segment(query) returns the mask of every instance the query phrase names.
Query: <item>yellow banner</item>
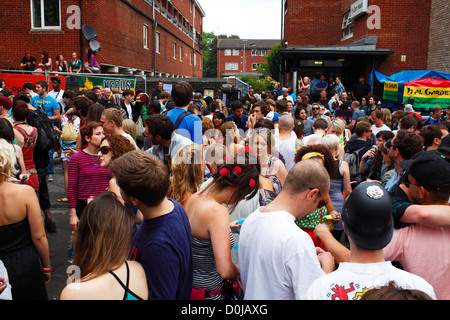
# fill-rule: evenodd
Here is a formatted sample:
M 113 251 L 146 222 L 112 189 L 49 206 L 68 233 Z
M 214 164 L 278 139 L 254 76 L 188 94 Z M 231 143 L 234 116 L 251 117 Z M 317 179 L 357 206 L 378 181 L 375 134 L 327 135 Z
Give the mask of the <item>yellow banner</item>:
M 416 98 L 441 99 L 450 99 L 450 88 L 428 87 L 405 86 L 404 92 L 404 96 L 412 97 Z
M 388 81 L 384 82 L 384 90 L 393 91 L 398 91 L 398 83 L 396 82 L 386 82 Z

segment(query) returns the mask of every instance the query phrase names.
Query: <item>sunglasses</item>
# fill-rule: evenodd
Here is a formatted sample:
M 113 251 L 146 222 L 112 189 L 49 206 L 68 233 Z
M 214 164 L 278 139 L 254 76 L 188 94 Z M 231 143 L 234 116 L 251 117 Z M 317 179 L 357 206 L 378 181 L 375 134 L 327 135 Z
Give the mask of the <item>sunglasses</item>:
M 393 149 L 397 149 L 390 141 L 386 141 L 388 142 L 385 142 L 385 147 L 386 149 L 390 149 L 392 147 Z
M 404 181 L 403 182 L 405 186 L 409 189 L 410 187 L 410 185 L 414 185 L 418 187 L 421 187 L 421 185 L 413 183 L 409 181 L 409 175 L 407 172 L 404 177 Z
M 320 110 L 320 108 L 315 107 L 313 108 L 311 109 L 313 110 Z
M 110 147 L 108 146 L 103 146 L 98 150 L 100 151 L 102 155 L 104 155 L 108 154 L 109 150 L 110 152 Z
M 319 194 L 321 198 L 321 199 L 318 203 L 317 208 L 321 208 L 327 205 L 327 202 L 320 191 L 319 189 Z M 314 190 L 316 188 L 309 188 L 310 190 Z

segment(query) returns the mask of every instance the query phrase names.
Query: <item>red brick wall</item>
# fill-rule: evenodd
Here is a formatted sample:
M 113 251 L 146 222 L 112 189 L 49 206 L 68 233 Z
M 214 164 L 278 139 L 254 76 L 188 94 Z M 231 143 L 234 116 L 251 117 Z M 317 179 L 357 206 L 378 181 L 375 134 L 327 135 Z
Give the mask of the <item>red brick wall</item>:
M 309 46 L 345 45 L 369 36 L 378 36 L 377 48 L 390 49 L 395 53 L 378 61 L 375 68 L 382 73 L 391 74 L 405 70 L 414 70 L 427 69 L 429 56 L 428 45 L 434 48 L 441 45 L 437 39 L 441 38 L 448 39 L 448 31 L 440 26 L 436 26 L 435 29 L 440 28 L 442 35 L 437 35 L 429 41 L 430 31 L 431 0 L 408 0 L 402 1 L 380 0 L 369 0 L 369 6 L 376 5 L 380 8 L 381 20 L 381 28 L 370 30 L 367 26 L 367 19 L 373 14 L 371 13 L 362 16 L 353 21 L 354 29 L 353 37 L 342 42 L 342 29 L 341 29 L 343 14 L 354 1 L 352 0 L 331 1 L 289 0 L 288 5 L 288 10 L 285 20 L 285 39 L 288 43 L 287 47 Z M 448 1 L 442 0 L 435 0 L 438 4 L 435 13 L 442 22 L 448 21 L 450 9 Z M 438 65 L 441 56 L 448 57 L 447 50 L 443 49 L 440 54 L 432 54 L 433 65 Z M 402 55 L 406 55 L 406 61 L 401 61 Z
M 233 56 L 231 52 L 231 56 L 225 56 L 225 49 L 218 50 L 217 65 L 218 65 L 217 72 L 217 78 L 223 78 L 222 73 L 240 73 L 244 72 L 243 63 L 243 47 L 239 52 L 239 56 Z M 260 49 L 258 49 L 258 56 L 251 56 L 251 49 L 245 48 L 245 73 L 252 73 L 256 74 L 260 72 L 256 70 L 252 70 L 252 63 L 263 63 L 267 62 L 264 56 L 260 56 L 259 53 Z M 234 63 L 232 62 L 238 63 L 238 70 L 225 70 L 225 63 Z M 270 49 L 266 49 L 266 54 L 270 54 Z M 233 51 L 233 49 L 230 50 Z
M 153 54 L 153 35 L 152 22 L 144 16 L 120 0 L 100 0 L 94 1 L 82 0 L 82 25 L 89 24 L 97 30 L 98 35 L 97 40 L 101 46 L 101 50 L 97 56 L 97 60 L 101 63 L 150 71 L 154 71 Z M 66 14 L 67 7 L 74 4 L 78 5 L 78 1 L 61 0 L 61 31 L 31 31 L 30 0 L 12 0 L 4 3 L 0 12 L 0 18 L 2 22 L 3 43 L 9 44 L 0 50 L 0 68 L 17 68 L 25 50 L 31 50 L 33 55 L 38 59 L 41 51 L 46 50 L 54 61 L 57 54 L 63 54 L 66 59 L 70 60 L 71 52 L 76 51 L 80 56 L 80 30 L 71 30 L 67 28 L 66 22 L 72 13 Z M 160 33 L 160 54 L 156 54 L 156 72 L 188 76 L 202 77 L 202 51 L 198 44 L 194 43 L 194 48 L 201 52 L 197 54 L 197 65 L 195 71 L 189 60 L 189 52 L 192 52 L 193 40 L 159 13 L 155 11 L 155 18 L 159 25 L 157 29 Z M 202 35 L 202 18 L 198 10 L 194 21 L 189 8 L 189 2 L 185 0 L 172 0 L 174 5 Z M 132 0 L 131 3 L 152 17 L 152 7 L 143 0 Z M 144 49 L 143 42 L 143 27 L 144 23 L 148 25 L 148 49 Z M 173 41 L 177 42 L 177 60 L 173 59 Z M 183 46 L 184 57 L 182 63 L 179 58 L 179 45 Z M 88 42 L 82 37 L 83 51 L 88 47 Z M 82 61 L 86 60 L 86 54 L 82 51 Z M 185 43 L 178 39 L 174 35 L 182 39 Z M 164 27 L 171 32 L 166 31 Z

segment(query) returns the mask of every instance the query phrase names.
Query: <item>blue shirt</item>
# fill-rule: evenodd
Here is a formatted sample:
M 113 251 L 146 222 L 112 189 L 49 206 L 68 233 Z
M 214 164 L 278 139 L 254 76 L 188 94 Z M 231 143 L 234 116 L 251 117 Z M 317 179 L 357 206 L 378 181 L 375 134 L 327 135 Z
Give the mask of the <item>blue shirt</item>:
M 175 208 L 170 212 L 152 219 L 145 219 L 134 236 L 131 249 L 128 260 L 141 262 L 146 274 L 149 292 L 148 300 L 190 300 L 192 291 L 193 273 L 192 242 L 191 227 L 185 210 L 179 203 L 172 199 L 168 198 L 173 204 Z
M 227 116 L 225 120 L 226 121 L 234 121 L 235 125 L 236 123 L 237 128 L 243 130 L 243 132 L 246 132 L 248 128 L 247 129 L 246 124 L 248 120 L 248 116 L 244 114 L 243 113 L 240 120 L 235 119 L 234 115 L 232 114 L 228 116 Z
M 196 115 L 190 114 L 183 119 L 178 128 L 175 132 L 185 137 L 191 139 L 195 143 L 199 144 L 203 144 L 202 123 L 200 118 Z M 178 118 L 182 113 L 187 110 L 180 108 L 176 107 L 171 109 L 167 114 L 174 124 L 175 124 Z
M 48 117 L 51 117 L 55 115 L 54 111 L 60 109 L 60 107 L 57 101 L 57 100 L 50 96 L 45 97 L 47 98 L 42 98 L 38 95 L 34 97 L 31 100 L 30 104 L 34 107 L 41 110 L 45 111 Z
M 357 110 L 353 112 L 351 120 L 356 120 L 360 117 L 365 117 L 366 115 L 364 111 L 360 110 Z

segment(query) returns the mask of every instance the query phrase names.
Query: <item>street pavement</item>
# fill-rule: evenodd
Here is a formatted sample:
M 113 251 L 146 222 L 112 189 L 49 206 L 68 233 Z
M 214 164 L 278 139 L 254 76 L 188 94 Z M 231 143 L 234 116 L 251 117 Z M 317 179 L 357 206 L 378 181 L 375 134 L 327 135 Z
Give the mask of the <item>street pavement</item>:
M 53 268 L 50 282 L 47 286 L 48 300 L 59 300 L 60 294 L 66 283 L 67 276 L 66 271 L 69 264 L 67 261 L 67 245 L 72 231 L 69 225 L 69 212 L 67 202 L 57 202 L 57 200 L 66 197 L 62 164 L 59 158 L 56 158 L 54 166 L 54 182 L 48 182 L 48 186 L 50 195 L 51 209 L 51 215 L 56 224 L 56 232 L 47 232 L 47 236 L 49 245 L 50 257 L 50 262 Z

